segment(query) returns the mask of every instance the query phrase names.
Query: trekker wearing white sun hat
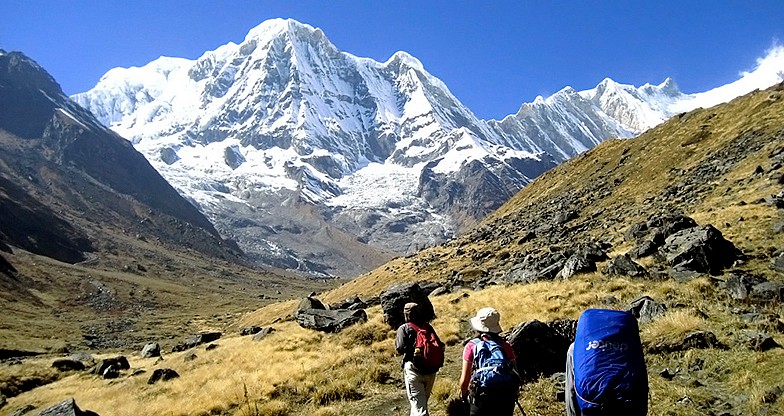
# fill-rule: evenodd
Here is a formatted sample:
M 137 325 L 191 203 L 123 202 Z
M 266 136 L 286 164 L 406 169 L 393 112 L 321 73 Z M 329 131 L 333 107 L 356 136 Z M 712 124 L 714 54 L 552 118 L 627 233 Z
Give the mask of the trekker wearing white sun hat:
M 479 310 L 469 321 L 473 329 L 477 332 L 477 337 L 466 343 L 463 353 L 463 361 L 460 385 L 461 397 L 470 403 L 470 416 L 492 415 L 497 416 L 512 416 L 519 389 L 520 379 L 516 371 L 515 354 L 511 345 L 499 335 L 502 331 L 499 312 L 493 308 L 487 307 Z

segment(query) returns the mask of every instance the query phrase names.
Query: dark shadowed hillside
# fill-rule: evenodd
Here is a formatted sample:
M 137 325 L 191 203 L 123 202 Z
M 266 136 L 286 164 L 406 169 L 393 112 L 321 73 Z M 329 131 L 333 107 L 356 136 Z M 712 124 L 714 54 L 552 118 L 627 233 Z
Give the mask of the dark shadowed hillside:
M 121 346 L 141 342 L 132 332 L 143 316 L 165 310 L 191 319 L 190 312 L 205 307 L 204 295 L 217 313 L 257 306 L 261 296 L 288 291 L 288 287 L 313 286 L 309 282 L 244 265 L 243 254 L 232 241 L 222 238 L 206 217 L 170 186 L 129 142 L 99 124 L 91 114 L 71 101 L 47 72 L 22 53 L 0 53 L 0 249 L 0 284 L 5 289 L 0 294 L 4 313 L 0 348 L 21 349 L 70 343 L 99 347 Z M 177 323 L 162 321 L 153 326 L 174 327 L 183 324 L 179 317 Z M 67 326 L 63 338 L 49 336 Z

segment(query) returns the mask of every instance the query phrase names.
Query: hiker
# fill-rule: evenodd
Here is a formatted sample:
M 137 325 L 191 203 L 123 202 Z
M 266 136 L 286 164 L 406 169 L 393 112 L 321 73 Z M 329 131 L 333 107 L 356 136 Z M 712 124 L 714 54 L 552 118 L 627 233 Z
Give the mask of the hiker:
M 443 364 L 444 356 L 444 345 L 440 340 L 431 325 L 423 319 L 420 307 L 415 303 L 405 303 L 403 311 L 405 322 L 397 330 L 395 346 L 398 353 L 403 355 L 402 363 L 405 386 L 410 405 L 410 416 L 429 416 L 428 407 L 428 402 L 436 377 L 436 373 Z
M 643 416 L 647 414 L 647 403 L 648 389 L 647 370 L 642 349 L 636 318 L 628 312 L 602 309 L 588 309 L 582 313 L 578 321 L 575 340 L 568 349 L 566 361 L 566 374 L 565 397 L 567 416 L 597 415 L 616 415 Z
M 473 329 L 477 332 L 477 337 L 466 343 L 463 353 L 463 362 L 460 380 L 460 387 L 461 397 L 469 402 L 471 416 L 491 415 L 504 416 L 512 415 L 519 390 L 520 378 L 516 370 L 515 354 L 510 344 L 500 336 L 502 329 L 500 325 L 500 315 L 495 309 L 487 307 L 479 310 L 476 315 L 469 321 Z

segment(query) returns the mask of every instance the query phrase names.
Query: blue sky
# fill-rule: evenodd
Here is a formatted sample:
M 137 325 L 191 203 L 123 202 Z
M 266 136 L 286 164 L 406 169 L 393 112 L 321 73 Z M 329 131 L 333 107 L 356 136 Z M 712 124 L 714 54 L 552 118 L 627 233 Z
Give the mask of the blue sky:
M 114 67 L 141 66 L 162 55 L 194 59 L 224 43 L 241 41 L 249 30 L 270 17 L 292 18 L 322 29 L 339 50 L 385 62 L 395 51 L 404 50 L 419 58 L 427 70 L 444 81 L 452 92 L 481 118 L 501 118 L 540 95 L 547 96 L 568 85 L 580 90 L 592 88 L 606 77 L 628 84 L 658 83 L 671 75 L 685 92 L 700 92 L 736 80 L 740 71 L 753 69 L 756 60 L 775 44 L 784 42 L 784 0 L 758 1 L 550 1 L 231 1 L 181 0 L 173 1 L 1 0 L 0 47 L 4 50 L 20 50 L 43 65 L 70 95 L 93 87 L 104 73 Z

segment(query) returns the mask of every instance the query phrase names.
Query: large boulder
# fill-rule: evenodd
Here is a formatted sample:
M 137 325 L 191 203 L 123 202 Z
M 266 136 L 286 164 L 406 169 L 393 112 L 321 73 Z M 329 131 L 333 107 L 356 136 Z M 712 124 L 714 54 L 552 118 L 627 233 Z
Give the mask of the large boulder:
M 657 302 L 652 298 L 648 296 L 643 296 L 632 301 L 627 310 L 629 312 L 637 318 L 640 323 L 645 323 L 653 321 L 656 318 L 663 315 L 666 311 L 666 306 Z
M 145 345 L 141 351 L 139 355 L 143 358 L 161 357 L 161 349 L 160 345 L 156 342 L 152 342 Z
M 148 384 L 154 384 L 160 381 L 167 381 L 181 376 L 175 371 L 171 369 L 165 368 L 160 368 L 156 369 L 148 380 Z
M 130 365 L 126 357 L 122 356 L 117 357 L 104 359 L 97 362 L 94 368 L 93 366 L 92 373 L 93 373 L 106 378 L 112 378 L 115 372 L 119 375 L 119 370 L 125 370 L 130 369 Z M 108 373 L 111 377 L 105 377 Z
M 784 301 L 784 282 L 774 281 L 766 281 L 755 285 L 752 288 L 750 296 L 753 300 L 764 302 L 780 302 Z
M 708 273 L 712 275 L 720 274 L 722 270 L 731 266 L 740 256 L 739 250 L 730 242 L 725 239 L 719 230 L 708 224 L 701 227 L 694 227 L 679 231 L 666 238 L 665 243 L 659 250 L 669 266 L 674 269 L 689 270 L 698 273 Z
M 577 321 L 573 320 L 559 320 L 546 323 L 536 320 L 528 322 L 521 323 L 510 330 L 506 338 L 513 348 L 517 357 L 517 369 L 524 383 L 535 380 L 542 376 L 548 376 L 564 371 L 566 356 L 569 346 L 574 340 Z
M 188 349 L 196 347 L 196 346 L 215 341 L 221 337 L 223 333 L 215 331 L 210 332 L 204 332 L 192 336 L 182 343 L 175 346 L 171 351 L 176 352 L 184 351 Z
M 613 275 L 637 277 L 642 277 L 648 275 L 647 271 L 644 267 L 633 261 L 629 255 L 625 254 L 612 258 L 603 269 L 602 272 L 608 275 Z
M 81 410 L 77 405 L 74 399 L 70 398 L 44 410 L 37 416 L 98 416 L 97 413 L 87 410 Z
M 316 330 L 329 333 L 337 333 L 349 326 L 367 321 L 367 313 L 363 310 L 337 310 L 315 309 L 298 310 L 295 314 L 295 319 L 299 325 L 304 328 Z
M 385 322 L 391 326 L 395 330 L 406 321 L 403 316 L 403 308 L 406 303 L 414 302 L 419 305 L 422 318 L 429 321 L 435 318 L 435 313 L 432 305 L 425 291 L 416 283 L 394 285 L 381 294 L 381 305 L 384 315 Z
M 52 364 L 52 367 L 62 372 L 69 371 L 82 371 L 86 369 L 86 366 L 80 361 L 70 358 L 68 358 L 55 360 Z
M 556 277 L 562 279 L 568 279 L 577 274 L 584 273 L 590 273 L 597 270 L 596 264 L 581 254 L 575 254 L 564 262 L 563 268 L 558 273 Z

